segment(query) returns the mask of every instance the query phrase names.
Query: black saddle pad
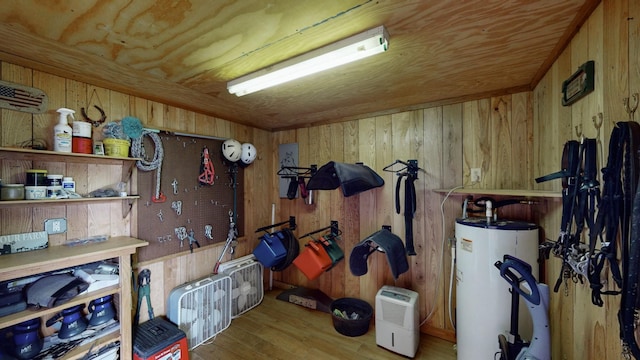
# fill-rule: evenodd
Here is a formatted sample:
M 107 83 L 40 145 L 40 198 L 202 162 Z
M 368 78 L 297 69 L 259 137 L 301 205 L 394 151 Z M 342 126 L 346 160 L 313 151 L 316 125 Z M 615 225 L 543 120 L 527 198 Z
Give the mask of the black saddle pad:
M 342 163 L 331 161 L 320 168 L 309 180 L 307 186 L 307 190 L 332 190 L 341 187 L 344 196 L 348 197 L 376 187 L 380 187 L 384 185 L 384 181 L 377 173 L 367 166 L 361 163 L 351 164 Z

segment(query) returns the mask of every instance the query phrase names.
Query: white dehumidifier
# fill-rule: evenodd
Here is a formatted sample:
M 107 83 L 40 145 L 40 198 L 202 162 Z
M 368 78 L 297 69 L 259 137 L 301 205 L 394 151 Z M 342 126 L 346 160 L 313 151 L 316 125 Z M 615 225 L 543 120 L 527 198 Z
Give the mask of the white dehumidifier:
M 397 287 L 384 285 L 377 293 L 375 303 L 375 321 L 376 343 L 380 346 L 402 355 L 413 358 L 417 351 L 420 338 L 419 326 L 418 293 L 414 291 Z

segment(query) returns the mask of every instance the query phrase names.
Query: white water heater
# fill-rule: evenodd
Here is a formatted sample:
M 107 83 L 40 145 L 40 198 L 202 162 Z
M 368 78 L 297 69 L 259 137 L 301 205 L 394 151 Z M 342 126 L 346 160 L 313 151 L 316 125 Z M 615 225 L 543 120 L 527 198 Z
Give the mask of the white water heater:
M 538 273 L 538 226 L 532 223 L 513 221 L 496 221 L 488 224 L 486 218 L 456 219 L 455 231 L 456 241 L 456 320 L 457 360 L 495 359 L 494 354 L 500 351 L 498 344 L 498 335 L 503 334 L 509 338 L 511 301 L 510 286 L 500 275 L 499 271 L 494 265 L 496 261 L 502 261 L 505 254 L 512 255 L 530 264 L 534 275 Z M 530 339 L 532 332 L 532 323 L 524 302 L 520 300 L 519 323 L 519 333 L 523 339 Z

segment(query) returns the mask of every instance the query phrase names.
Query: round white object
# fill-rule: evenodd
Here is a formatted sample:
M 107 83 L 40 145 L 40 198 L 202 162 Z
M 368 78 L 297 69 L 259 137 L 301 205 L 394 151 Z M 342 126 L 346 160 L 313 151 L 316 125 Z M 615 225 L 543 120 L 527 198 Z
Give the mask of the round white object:
M 241 152 L 241 161 L 245 164 L 251 164 L 255 159 L 257 155 L 257 152 L 254 146 L 250 143 L 243 143 L 241 146 L 242 151 Z
M 223 142 L 222 147 L 222 152 L 224 157 L 228 160 L 232 162 L 236 162 L 241 159 L 242 152 L 241 143 L 234 139 L 228 139 Z

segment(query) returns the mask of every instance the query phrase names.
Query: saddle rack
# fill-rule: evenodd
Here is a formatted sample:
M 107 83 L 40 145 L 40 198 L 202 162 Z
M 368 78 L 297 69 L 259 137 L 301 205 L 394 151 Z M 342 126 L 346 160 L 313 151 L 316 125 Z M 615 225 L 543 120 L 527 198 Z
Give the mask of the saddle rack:
M 284 166 L 283 165 L 277 173 L 277 175 L 283 178 L 310 178 L 316 173 L 318 168 L 316 164 L 313 164 L 308 167 Z
M 339 228 L 339 226 L 338 221 L 332 220 L 329 226 L 319 229 L 313 231 L 305 234 L 299 237 L 301 238 L 298 239 L 302 239 L 306 237 L 310 237 L 315 234 L 328 230 L 330 230 L 330 235 L 333 237 L 338 237 L 342 232 Z
M 270 233 L 266 230 L 271 229 L 272 229 L 279 226 L 288 225 L 289 230 L 295 230 L 296 228 L 296 223 L 295 216 L 291 216 L 290 215 L 289 220 L 280 222 L 278 223 L 265 226 L 258 228 L 254 233 L 258 233 L 263 231 L 267 233 Z
M 383 171 L 396 173 L 396 175 L 401 176 L 411 176 L 417 178 L 418 171 L 426 172 L 425 170 L 418 167 L 418 160 L 409 160 L 406 162 L 400 160 L 396 160 L 392 163 L 384 167 Z M 398 164 L 405 166 L 394 170 L 394 168 Z

